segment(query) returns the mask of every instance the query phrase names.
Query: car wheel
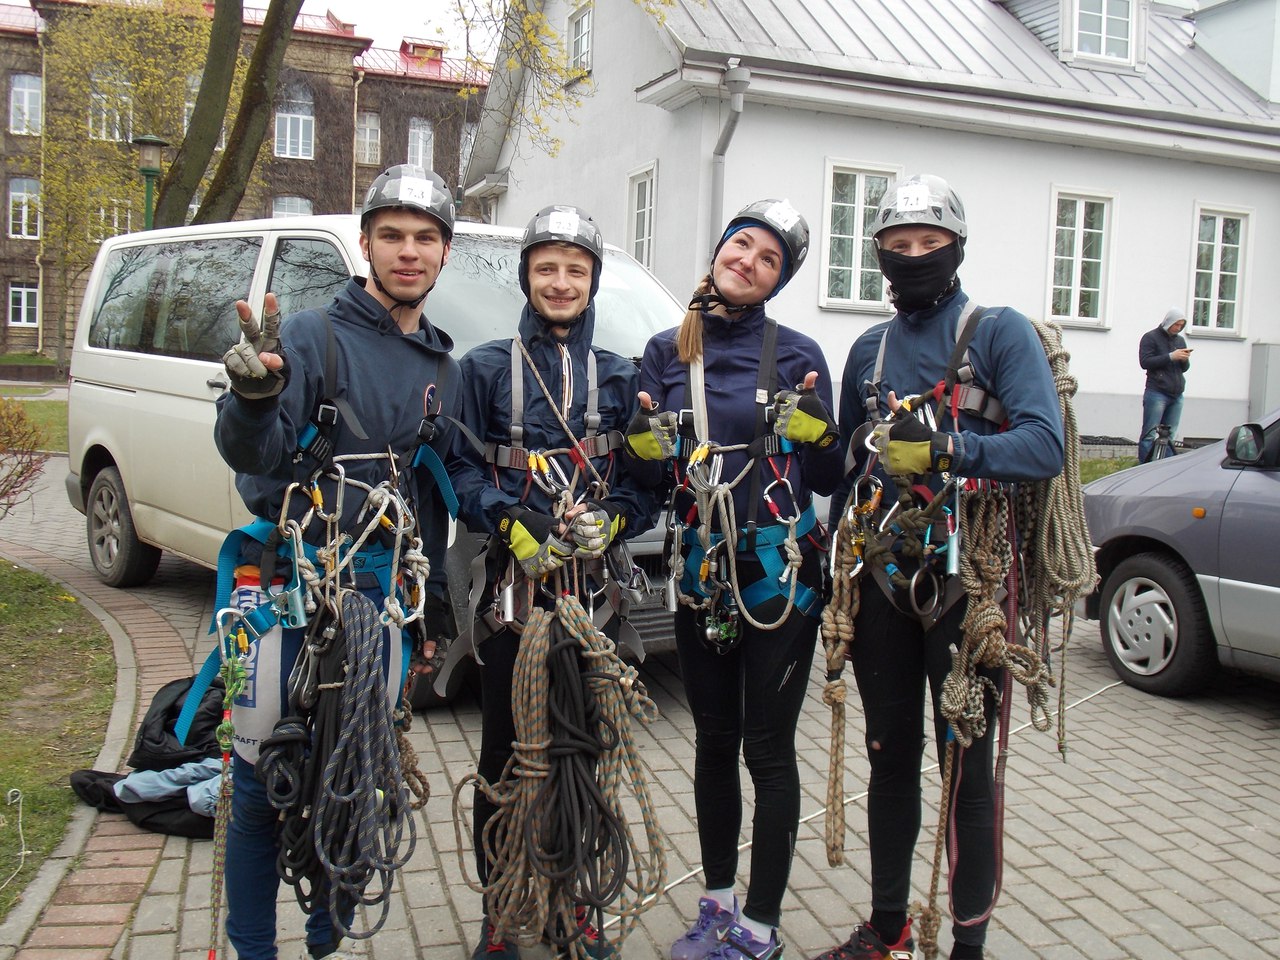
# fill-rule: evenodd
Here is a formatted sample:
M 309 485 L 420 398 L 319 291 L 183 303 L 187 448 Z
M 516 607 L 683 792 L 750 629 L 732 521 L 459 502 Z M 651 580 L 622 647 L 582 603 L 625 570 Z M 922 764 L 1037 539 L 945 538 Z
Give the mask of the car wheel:
M 137 586 L 149 581 L 157 569 L 162 550 L 138 540 L 121 476 L 115 467 L 107 467 L 97 473 L 90 488 L 86 511 L 86 529 L 90 556 L 97 573 L 106 584 L 115 587 Z
M 1107 577 L 1101 596 L 1103 642 L 1106 655 L 1119 678 L 1140 690 L 1164 696 L 1180 696 L 1199 691 L 1210 681 L 1218 665 L 1216 646 L 1200 589 L 1192 572 L 1178 560 L 1156 553 L 1144 553 L 1123 560 Z

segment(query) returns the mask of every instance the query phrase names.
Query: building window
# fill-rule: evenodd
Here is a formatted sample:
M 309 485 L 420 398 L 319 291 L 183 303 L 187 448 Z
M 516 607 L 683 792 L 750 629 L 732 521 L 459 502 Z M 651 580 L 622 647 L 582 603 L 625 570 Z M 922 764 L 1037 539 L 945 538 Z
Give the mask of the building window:
M 273 198 L 272 218 L 286 218 L 312 215 L 312 204 L 309 199 L 293 196 L 281 196 Z
M 470 160 L 479 126 L 479 121 L 466 121 L 463 125 L 460 146 L 459 181 L 464 181 L 465 174 Z
M 629 175 L 628 198 L 628 241 L 630 254 L 647 268 L 652 268 L 652 254 L 654 218 L 654 195 L 656 183 L 656 164 L 651 164 Z
M 14 238 L 31 239 L 39 239 L 41 232 L 40 181 L 30 178 L 12 178 L 9 184 L 9 236 Z
M 588 3 L 570 14 L 568 34 L 570 40 L 569 53 L 569 67 L 571 72 L 589 73 L 591 69 L 592 19 L 592 6 Z
M 15 327 L 37 327 L 39 314 L 38 299 L 39 292 L 38 287 L 30 285 L 10 284 L 9 289 L 9 301 L 8 324 Z
M 1080 54 L 1127 61 L 1132 59 L 1132 32 L 1134 0 L 1078 0 L 1077 19 L 1077 50 Z
M 362 112 L 357 115 L 356 134 L 356 163 L 375 165 L 380 163 L 380 118 L 377 112 Z
M 96 230 L 90 230 L 90 238 L 96 242 L 100 242 L 110 237 L 117 236 L 131 231 L 131 202 L 127 200 L 111 199 L 98 208 L 98 216 Z
M 864 308 L 884 308 L 886 297 L 886 288 L 871 233 L 875 213 L 888 185 L 895 175 L 894 170 L 858 168 L 828 161 L 825 186 L 824 225 L 827 241 L 824 248 L 824 285 L 820 306 L 854 306 Z
M 113 72 L 95 71 L 91 77 L 89 121 L 89 139 L 108 141 L 124 142 L 132 139 L 132 122 L 133 116 L 132 85 L 127 79 Z
M 32 75 L 14 74 L 11 80 L 10 114 L 9 129 L 11 133 L 21 135 L 39 135 L 42 130 L 42 94 L 41 77 Z
M 1108 252 L 1109 200 L 1091 197 L 1059 195 L 1056 200 L 1054 247 L 1051 288 L 1051 315 L 1056 319 L 1097 321 L 1102 318 Z
M 277 107 L 275 121 L 275 156 L 280 157 L 311 160 L 313 156 L 314 124 L 314 104 L 311 94 L 300 86 L 294 86 L 282 98 Z
M 1195 256 L 1193 303 L 1191 322 L 1192 328 L 1238 333 L 1241 296 L 1243 287 L 1243 267 L 1248 220 L 1246 216 L 1220 213 L 1201 210 L 1198 214 L 1198 232 Z
M 412 117 L 409 124 L 407 160 L 408 164 L 420 166 L 427 170 L 433 170 L 433 127 L 431 121 L 417 117 Z

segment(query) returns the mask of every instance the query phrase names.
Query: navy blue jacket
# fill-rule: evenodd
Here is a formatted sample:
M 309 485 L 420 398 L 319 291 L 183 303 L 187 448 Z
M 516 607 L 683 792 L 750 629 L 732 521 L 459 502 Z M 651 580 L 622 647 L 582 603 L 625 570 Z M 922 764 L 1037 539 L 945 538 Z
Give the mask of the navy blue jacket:
M 555 337 L 527 303 L 517 330 L 546 387 L 576 438 L 584 439 L 588 381 L 587 360 L 595 330 L 594 304 L 571 324 L 564 339 Z M 520 504 L 542 514 L 552 514 L 551 498 L 521 470 L 491 466 L 467 445 L 457 444 L 461 459 L 450 464 L 460 503 L 460 515 L 473 533 L 494 533 L 505 509 Z M 508 445 L 511 441 L 512 339 L 498 339 L 476 346 L 462 358 L 462 419 L 480 441 Z M 596 433 L 624 432 L 637 407 L 638 373 L 633 362 L 607 350 L 596 348 L 599 425 Z M 625 536 L 632 536 L 652 528 L 657 516 L 656 500 L 649 491 L 641 489 L 623 467 L 623 459 L 616 450 L 613 455 L 593 458 L 591 462 L 610 486 L 609 500 L 620 507 L 627 520 Z M 569 447 L 572 443 L 526 362 L 522 372 L 524 405 L 522 445 L 536 452 Z M 557 458 L 569 478 L 574 466 L 565 455 Z M 575 491 L 580 493 L 592 476 L 587 472 Z M 570 391 L 565 405 L 566 373 Z
M 1139 352 L 1139 363 L 1146 372 L 1146 387 L 1173 397 L 1180 397 L 1185 391 L 1185 372 L 1190 366 L 1190 360 L 1175 361 L 1171 355 L 1173 351 L 1187 347 L 1186 339 L 1180 334 L 1171 335 L 1162 325 L 1144 334 L 1140 341 Z
M 967 351 L 974 370 L 974 384 L 994 394 L 1002 403 L 1008 417 L 1006 429 L 979 416 L 961 412 L 958 425 L 947 414 L 937 428 L 952 435 L 954 448 L 953 472 L 961 476 L 1006 481 L 1031 481 L 1056 477 L 1063 465 L 1063 431 L 1059 402 L 1047 358 L 1036 332 L 1024 315 L 1008 307 L 986 309 Z M 853 434 L 868 418 L 863 385 L 872 379 L 882 336 L 887 338 L 879 395 L 879 417 L 888 417 L 887 393 L 894 391 L 898 399 L 931 391 L 943 379 L 956 343 L 958 319 L 968 299 L 960 289 L 933 308 L 896 316 L 869 329 L 856 340 L 848 355 L 842 379 L 840 418 L 842 445 L 846 450 Z M 837 517 L 852 481 L 848 477 L 832 501 L 832 517 Z M 854 451 L 859 470 L 868 452 L 864 449 Z M 883 472 L 887 497 L 894 489 Z
M 832 408 L 831 378 L 823 353 L 814 339 L 778 324 L 775 358 L 762 358 L 766 313 L 763 305 L 743 312 L 731 319 L 712 313 L 703 312 L 703 360 L 709 439 L 722 447 L 750 442 L 757 436 L 757 389 L 761 360 L 777 363 L 777 389 L 794 389 L 810 371 L 818 371 L 815 391 L 829 412 Z M 841 479 L 843 455 L 839 445 L 833 443 L 823 450 L 811 444 L 796 444 L 788 477 L 794 496 L 794 504 L 775 487 L 771 493 L 783 517 L 800 514 L 811 502 L 813 493 L 828 495 Z M 688 409 L 687 366 L 679 360 L 676 348 L 677 327 L 653 335 L 646 347 L 641 366 L 641 389 L 647 391 L 663 411 Z M 741 528 L 750 517 L 751 476 L 746 476 L 733 491 L 736 518 Z M 728 482 L 739 474 L 747 463 L 746 451 L 725 454 L 721 479 Z M 761 490 L 777 479 L 766 458 L 757 461 Z M 755 520 L 760 527 L 776 522 L 762 503 L 756 503 Z M 771 458 L 779 471 L 786 469 L 786 456 Z M 802 538 L 801 549 L 809 550 L 810 542 Z M 677 512 L 687 509 L 687 504 L 677 503 Z
M 307 479 L 316 465 L 310 456 L 293 463 L 299 437 L 321 399 L 344 398 L 354 412 L 369 440 L 359 440 L 341 419 L 332 434 L 335 455 L 395 451 L 406 465 L 418 448 L 417 430 L 424 416 L 424 400 L 430 386 L 445 415 L 455 415 L 461 379 L 457 362 L 449 355 L 453 340 L 425 320 L 413 335 L 404 335 L 386 309 L 364 289 L 363 280 L 353 277 L 327 308 L 303 311 L 285 319 L 280 337 L 289 380 L 278 398 L 248 401 L 230 391 L 219 398 L 215 440 L 222 457 L 237 472 L 236 487 L 249 510 L 261 517 L 277 520 L 288 484 Z M 448 519 L 429 471 L 423 467 L 401 472 L 417 510 L 435 591 L 443 595 Z M 347 476 L 373 486 L 388 478 L 386 458 L 344 463 Z M 352 531 L 362 498 L 353 488 L 344 499 L 343 530 Z M 329 324 L 336 343 L 336 385 L 324 383 Z M 289 511 L 296 519 L 306 507 L 306 497 L 293 496 Z M 321 480 L 326 508 L 332 509 L 335 501 L 332 483 Z M 323 524 L 313 523 L 306 539 L 316 542 L 323 538 Z M 448 441 L 448 429 L 432 445 L 443 451 Z

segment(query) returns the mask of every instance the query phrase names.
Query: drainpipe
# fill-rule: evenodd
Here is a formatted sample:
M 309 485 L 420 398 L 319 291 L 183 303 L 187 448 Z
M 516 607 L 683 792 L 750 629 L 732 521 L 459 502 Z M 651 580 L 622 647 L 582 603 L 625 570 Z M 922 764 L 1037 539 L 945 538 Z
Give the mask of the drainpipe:
M 738 58 L 731 58 L 727 63 L 727 68 L 723 76 L 723 82 L 730 95 L 730 114 L 726 119 L 712 156 L 712 180 L 710 222 L 711 235 L 708 256 L 718 242 L 723 225 L 724 158 L 744 108 L 744 95 L 750 83 L 751 72 L 747 67 L 740 66 Z
M 355 72 L 355 80 L 353 88 L 353 127 L 351 179 L 351 210 L 355 211 L 360 198 L 357 191 L 356 175 L 358 169 L 356 156 L 358 136 L 359 98 L 359 89 L 365 76 L 364 68 L 356 67 Z

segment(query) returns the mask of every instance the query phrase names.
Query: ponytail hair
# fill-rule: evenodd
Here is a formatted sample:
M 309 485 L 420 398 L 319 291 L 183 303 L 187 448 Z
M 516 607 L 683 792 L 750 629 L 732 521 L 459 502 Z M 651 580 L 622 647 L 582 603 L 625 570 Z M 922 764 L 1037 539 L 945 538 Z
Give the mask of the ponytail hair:
M 702 298 L 714 290 L 712 275 L 708 273 L 695 290 L 683 321 L 678 331 L 676 341 L 678 359 L 683 363 L 688 364 L 700 359 L 703 354 L 703 321 L 701 310 L 703 303 Z

